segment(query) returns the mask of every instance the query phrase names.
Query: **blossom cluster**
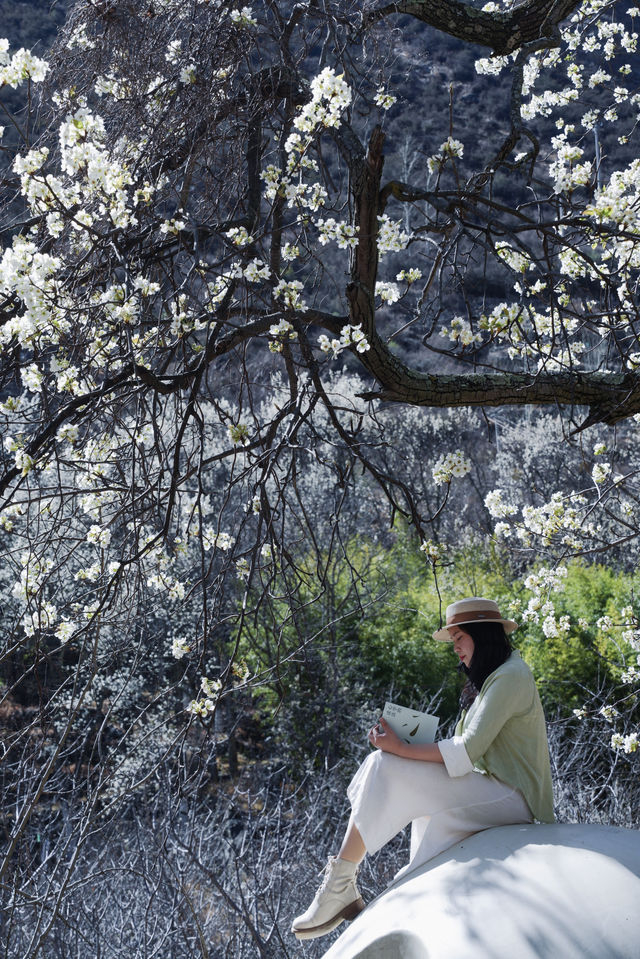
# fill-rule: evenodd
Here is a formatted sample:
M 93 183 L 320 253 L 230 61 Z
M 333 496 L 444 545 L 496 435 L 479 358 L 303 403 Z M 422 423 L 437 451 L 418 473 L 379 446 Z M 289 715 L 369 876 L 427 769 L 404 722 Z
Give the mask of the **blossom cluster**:
M 378 107 L 384 110 L 390 109 L 397 101 L 397 97 L 387 92 L 383 86 L 378 88 L 374 97 L 374 101 Z
M 295 340 L 298 338 L 298 334 L 291 323 L 285 319 L 281 319 L 278 324 L 273 324 L 269 329 L 269 335 L 273 338 L 269 343 L 269 351 L 276 353 L 280 353 L 283 349 L 283 345 L 285 341 Z
M 392 220 L 386 213 L 378 217 L 378 251 L 380 255 L 389 252 L 398 252 L 404 250 L 411 239 L 411 235 L 403 231 L 401 222 Z
M 446 483 L 450 483 L 453 478 L 460 478 L 471 472 L 472 465 L 471 461 L 466 455 L 463 450 L 459 449 L 445 454 L 439 458 L 432 470 L 432 475 L 436 485 L 441 485 Z
M 354 248 L 358 242 L 358 232 L 355 226 L 342 222 L 338 222 L 333 218 L 326 219 L 317 219 L 316 224 L 318 231 L 318 238 L 321 245 L 325 245 L 331 241 L 335 241 L 340 249 Z
M 240 247 L 246 246 L 254 242 L 255 238 L 249 234 L 245 227 L 234 227 L 227 231 L 225 235 L 235 246 Z
M 423 276 L 421 270 L 417 268 L 402 269 L 396 276 L 396 280 L 399 282 L 405 281 L 409 286 L 418 280 Z
M 7 85 L 15 89 L 26 80 L 30 80 L 35 83 L 43 82 L 50 67 L 47 62 L 35 56 L 29 51 L 21 48 L 9 58 L 8 52 L 10 43 L 5 39 L 0 37 L 0 87 Z
M 322 351 L 326 353 L 330 353 L 332 358 L 336 358 L 346 347 L 355 347 L 356 352 L 361 353 L 368 351 L 370 349 L 370 345 L 362 331 L 361 324 L 355 325 L 348 324 L 343 327 L 339 338 L 330 339 L 323 333 L 318 339 L 318 343 Z
M 567 636 L 571 627 L 570 620 L 567 615 L 558 616 L 554 603 L 554 598 L 564 591 L 568 569 L 561 564 L 554 568 L 546 567 L 541 567 L 528 575 L 523 585 L 532 593 L 527 606 L 520 614 L 523 623 L 535 623 L 540 625 L 544 634 L 548 638 L 557 638 Z
M 464 152 L 464 146 L 462 142 L 450 136 L 440 146 L 437 152 L 430 156 L 427 161 L 427 165 L 430 173 L 439 172 L 444 166 L 447 161 L 462 157 Z
M 491 491 L 485 496 L 484 503 L 492 517 L 501 519 L 513 515 L 517 512 L 517 508 L 503 498 L 505 495 L 502 489 L 498 488 Z
M 286 309 L 297 310 L 302 310 L 306 309 L 306 303 L 301 294 L 303 289 L 303 283 L 297 280 L 287 281 L 280 279 L 273 291 L 273 295 L 276 300 L 282 300 Z
M 583 494 L 573 492 L 566 495 L 556 490 L 548 501 L 539 505 L 526 504 L 521 508 L 519 519 L 515 510 L 509 513 L 503 512 L 503 520 L 506 515 L 514 518 L 508 523 L 503 521 L 496 524 L 493 532 L 498 536 L 507 538 L 514 537 L 523 545 L 529 547 L 534 543 L 549 546 L 555 542 L 571 548 L 578 548 L 583 545 L 584 538 L 596 534 L 595 522 L 589 517 L 588 502 Z M 502 492 L 495 490 L 488 498 L 487 507 L 496 510 L 501 510 Z M 499 512 L 494 512 L 494 516 L 499 516 Z M 500 497 L 494 495 L 500 492 Z
M 234 544 L 235 540 L 228 532 L 218 532 L 209 526 L 202 531 L 202 538 L 203 548 L 207 551 L 214 549 L 218 549 L 226 552 L 230 550 Z
M 240 9 L 232 9 L 229 15 L 232 22 L 235 26 L 244 27 L 252 27 L 257 26 L 257 20 L 254 18 L 252 8 L 248 6 L 244 6 Z
M 449 326 L 442 326 L 440 329 L 440 335 L 460 344 L 464 347 L 469 346 L 475 343 L 481 343 L 483 338 L 481 332 L 474 332 L 469 321 L 461 316 L 454 316 L 451 320 Z
M 399 287 L 395 283 L 380 281 L 376 281 L 375 294 L 385 303 L 392 304 L 398 301 L 401 295 Z
M 448 552 L 448 546 L 444 543 L 437 543 L 430 539 L 422 542 L 420 546 L 420 550 L 432 564 L 435 567 L 439 562 L 445 558 Z
M 189 643 L 183 638 L 173 638 L 172 645 L 171 651 L 172 655 L 175 659 L 181 659 L 188 655 L 191 650 Z
M 640 747 L 640 740 L 637 733 L 634 732 L 628 735 L 624 735 L 619 733 L 614 733 L 611 737 L 611 745 L 614 750 L 618 751 L 622 751 L 628 754 L 637 752 Z

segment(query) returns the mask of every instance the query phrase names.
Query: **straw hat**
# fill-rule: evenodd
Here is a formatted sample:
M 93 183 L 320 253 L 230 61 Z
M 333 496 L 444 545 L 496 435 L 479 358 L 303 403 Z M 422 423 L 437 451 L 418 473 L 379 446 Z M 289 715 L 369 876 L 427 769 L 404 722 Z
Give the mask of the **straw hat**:
M 455 602 L 446 608 L 446 626 L 436 630 L 433 634 L 433 638 L 439 641 L 453 641 L 447 629 L 452 626 L 461 626 L 468 623 L 485 622 L 494 622 L 502 624 L 507 635 L 517 628 L 518 623 L 503 618 L 496 602 L 484 598 L 470 597 Z

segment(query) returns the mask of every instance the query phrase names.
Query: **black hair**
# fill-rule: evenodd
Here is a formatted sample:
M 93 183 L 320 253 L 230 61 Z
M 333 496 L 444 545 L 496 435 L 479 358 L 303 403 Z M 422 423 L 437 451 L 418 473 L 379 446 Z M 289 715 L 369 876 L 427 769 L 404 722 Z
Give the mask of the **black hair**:
M 461 668 L 478 692 L 481 688 L 488 676 L 508 659 L 512 651 L 512 645 L 501 623 L 489 622 L 460 624 L 460 629 L 467 633 L 472 639 L 474 643 L 474 650 L 471 662 L 468 667 L 463 664 Z

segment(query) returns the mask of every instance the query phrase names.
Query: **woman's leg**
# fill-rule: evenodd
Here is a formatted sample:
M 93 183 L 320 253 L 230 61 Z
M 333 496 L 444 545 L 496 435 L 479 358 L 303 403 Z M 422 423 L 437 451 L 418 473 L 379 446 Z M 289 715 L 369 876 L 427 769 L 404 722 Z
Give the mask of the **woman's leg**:
M 308 910 L 293 921 L 292 932 L 300 939 L 309 939 L 319 937 L 333 930 L 344 920 L 351 920 L 365 907 L 356 884 L 357 869 L 366 852 L 363 840 L 352 816 L 349 821 L 338 856 L 329 858 L 323 881 Z
M 342 844 L 338 853 L 338 858 L 357 864 L 361 862 L 366 852 L 365 846 L 361 835 L 355 823 L 354 818 L 352 814 L 349 821 Z

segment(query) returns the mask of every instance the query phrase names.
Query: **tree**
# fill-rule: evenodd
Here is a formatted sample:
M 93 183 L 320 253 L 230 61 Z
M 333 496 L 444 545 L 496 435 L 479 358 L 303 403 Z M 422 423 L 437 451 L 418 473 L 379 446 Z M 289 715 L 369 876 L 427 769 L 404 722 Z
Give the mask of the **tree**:
M 326 630 L 358 616 L 371 600 L 354 545 L 367 529 L 383 546 L 395 521 L 414 528 L 433 573 L 442 567 L 442 524 L 466 526 L 455 479 L 474 475 L 473 516 L 520 551 L 542 553 L 550 567 L 561 556 L 636 548 L 637 460 L 632 439 L 640 404 L 638 365 L 639 165 L 632 152 L 637 97 L 625 78 L 635 69 L 637 11 L 615 3 L 539 0 L 481 10 L 452 0 L 387 4 L 349 0 L 267 1 L 260 10 L 217 0 L 81 3 L 72 10 L 48 63 L 0 45 L 0 86 L 26 90 L 21 147 L 11 147 L 3 177 L 5 251 L 0 262 L 0 376 L 3 449 L 0 478 L 6 589 L 2 674 L 11 708 L 39 708 L 10 738 L 7 788 L 16 803 L 0 875 L 6 880 L 47 794 L 90 797 L 86 826 L 155 787 L 167 762 L 179 791 L 201 782 L 202 767 L 172 762 L 189 736 L 213 742 L 209 768 L 220 762 L 217 734 L 233 739 L 239 719 L 235 704 L 254 683 L 283 688 L 282 675 Z M 559 488 L 515 479 L 494 489 L 493 452 L 480 434 L 480 415 L 461 411 L 447 426 L 422 408 L 477 408 L 502 436 L 516 407 L 561 407 Z M 480 43 L 474 88 L 488 99 L 501 92 L 504 111 L 473 144 L 458 139 L 456 89 L 436 103 L 421 100 L 427 47 L 434 30 L 456 39 L 459 56 Z M 348 571 L 349 586 L 318 622 L 307 610 L 328 596 L 336 563 Z M 620 613 L 626 654 L 638 653 L 637 609 Z M 396 140 L 405 160 L 385 172 L 385 148 Z M 541 575 L 533 617 L 557 581 Z M 35 941 L 45 943 L 49 928 L 43 912 Z M 635 749 L 634 732 L 621 745 Z

